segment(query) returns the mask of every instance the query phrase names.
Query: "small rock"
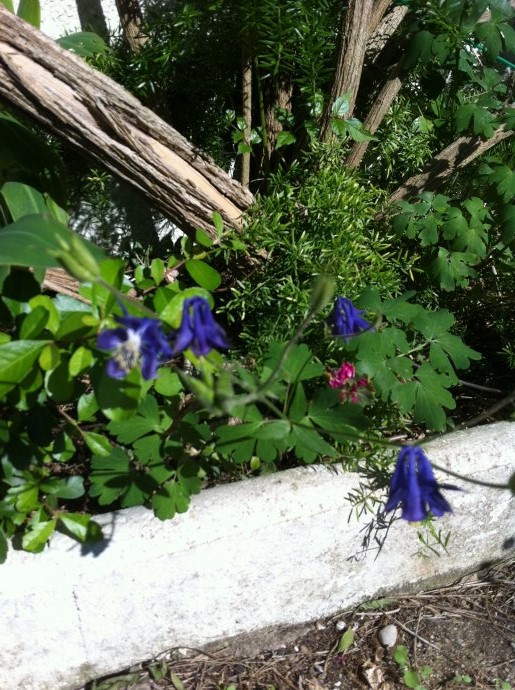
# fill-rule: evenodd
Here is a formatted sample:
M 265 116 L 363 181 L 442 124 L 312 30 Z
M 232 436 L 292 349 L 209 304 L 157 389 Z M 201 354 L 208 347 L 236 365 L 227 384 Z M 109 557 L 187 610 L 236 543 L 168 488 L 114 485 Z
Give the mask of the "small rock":
M 317 631 L 320 631 L 325 629 L 326 627 L 323 622 L 319 621 L 318 620 L 315 624 L 315 627 Z
M 337 630 L 337 631 L 341 631 L 345 630 L 347 626 L 345 621 L 341 620 L 340 620 L 336 622 L 335 626 Z
M 396 626 L 392 624 L 390 624 L 381 629 L 378 634 L 378 638 L 381 644 L 386 647 L 393 647 L 397 640 L 398 634 L 398 630 Z

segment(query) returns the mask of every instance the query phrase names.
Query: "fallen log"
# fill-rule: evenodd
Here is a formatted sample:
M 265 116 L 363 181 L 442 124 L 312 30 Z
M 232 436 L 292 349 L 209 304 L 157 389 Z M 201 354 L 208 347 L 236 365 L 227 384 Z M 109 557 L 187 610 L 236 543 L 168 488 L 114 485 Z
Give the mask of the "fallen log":
M 202 152 L 198 150 L 180 134 L 114 81 L 90 67 L 79 57 L 63 49 L 53 41 L 11 13 L 0 2 L 0 101 L 22 113 L 89 156 L 145 195 L 147 199 L 187 232 L 199 227 L 213 235 L 212 213 L 218 211 L 228 225 L 235 228 L 240 226 L 242 213 L 253 203 L 253 196 Z

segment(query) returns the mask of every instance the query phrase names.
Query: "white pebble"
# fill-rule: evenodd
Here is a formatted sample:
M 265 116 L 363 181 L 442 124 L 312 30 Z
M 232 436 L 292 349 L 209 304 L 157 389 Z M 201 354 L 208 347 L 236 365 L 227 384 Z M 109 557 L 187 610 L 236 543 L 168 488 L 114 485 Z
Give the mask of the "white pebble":
M 345 630 L 347 626 L 345 621 L 341 620 L 340 620 L 336 622 L 335 626 L 337 630 L 337 631 L 341 631 Z
M 381 629 L 378 634 L 378 638 L 381 644 L 386 647 L 393 647 L 397 640 L 398 634 L 398 630 L 396 626 L 392 624 L 390 624 Z

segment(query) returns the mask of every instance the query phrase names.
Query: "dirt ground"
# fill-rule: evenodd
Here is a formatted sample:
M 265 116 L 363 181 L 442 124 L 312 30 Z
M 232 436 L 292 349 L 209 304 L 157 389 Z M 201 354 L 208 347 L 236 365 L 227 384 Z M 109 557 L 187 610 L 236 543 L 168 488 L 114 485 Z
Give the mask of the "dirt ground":
M 449 586 L 407 596 L 394 596 L 365 603 L 357 608 L 304 627 L 303 635 L 287 628 L 276 637 L 274 648 L 255 655 L 244 654 L 226 646 L 201 650 L 171 650 L 157 659 L 121 674 L 92 682 L 83 690 L 394 690 L 408 687 L 418 690 L 457 690 L 468 688 L 507 690 L 515 687 L 515 557 L 484 569 Z M 386 648 L 378 641 L 378 632 L 387 625 L 395 625 L 398 635 L 394 647 Z

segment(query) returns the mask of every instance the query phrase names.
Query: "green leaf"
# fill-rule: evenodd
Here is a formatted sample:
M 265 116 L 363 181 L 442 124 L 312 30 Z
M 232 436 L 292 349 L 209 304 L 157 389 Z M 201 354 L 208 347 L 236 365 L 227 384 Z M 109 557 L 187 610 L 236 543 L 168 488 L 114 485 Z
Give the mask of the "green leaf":
M 407 648 L 403 645 L 398 645 L 395 649 L 393 654 L 394 658 L 398 665 L 402 668 L 406 667 L 408 660 L 408 653 Z
M 89 536 L 89 529 L 91 521 L 91 516 L 86 514 L 72 513 L 63 513 L 59 515 L 59 521 L 70 535 L 82 543 L 86 542 Z
M 363 142 L 374 141 L 378 139 L 366 130 L 361 122 L 355 118 L 351 118 L 349 119 L 345 120 L 346 130 L 351 139 L 357 142 Z
M 433 34 L 426 30 L 416 33 L 406 51 L 404 57 L 402 65 L 403 65 L 404 69 L 410 69 L 415 66 L 418 62 L 427 63 L 431 58 L 432 46 L 434 38 Z
M 190 499 L 187 493 L 181 485 L 174 481 L 170 481 L 163 485 L 152 498 L 152 505 L 155 516 L 162 520 L 174 518 L 176 513 L 183 513 L 187 511 L 189 507 Z
M 57 497 L 65 499 L 73 499 L 78 498 L 84 495 L 84 482 L 82 477 L 76 475 L 68 478 L 59 480 L 59 486 L 58 491 L 54 492 Z
M 219 237 L 223 234 L 224 230 L 224 223 L 222 217 L 219 212 L 215 211 L 213 214 L 212 219 L 213 217 L 213 223 L 216 233 Z
M 64 49 L 74 52 L 82 58 L 90 57 L 99 53 L 104 53 L 108 51 L 108 46 L 100 36 L 95 33 L 94 32 L 78 32 L 59 38 L 56 42 Z
M 289 383 L 296 383 L 299 381 L 315 378 L 322 375 L 325 369 L 323 365 L 316 361 L 310 349 L 304 344 L 294 346 L 288 354 L 280 370 L 280 376 Z M 266 368 L 263 372 L 263 376 L 267 377 L 272 370 L 274 370 L 282 354 L 286 345 L 285 343 L 274 342 L 270 346 L 265 362 Z
M 83 437 L 86 444 L 89 449 L 94 455 L 108 457 L 113 449 L 113 447 L 108 439 L 101 434 L 93 432 L 83 432 Z
M 21 341 L 13 341 L 0 345 L 0 396 L 5 394 L 21 382 L 29 372 L 36 361 L 40 352 L 50 342 L 46 340 L 23 340 Z
M 296 139 L 295 135 L 290 132 L 282 130 L 282 131 L 278 132 L 275 145 L 276 150 L 282 147 L 295 143 Z
M 165 271 L 165 264 L 163 260 L 158 258 L 152 260 L 150 267 L 150 271 L 153 279 L 156 285 L 160 285 L 163 280 Z
M 347 628 L 341 637 L 337 649 L 337 653 L 342 653 L 348 650 L 352 645 L 354 641 L 355 635 L 353 628 Z
M 40 5 L 39 0 L 19 0 L 17 15 L 22 19 L 28 23 L 39 29 L 40 27 Z
M 336 450 L 326 442 L 316 430 L 305 426 L 301 426 L 294 424 L 290 436 L 288 440 L 288 444 L 293 446 L 297 457 L 308 463 L 313 462 L 317 457 L 321 456 L 336 457 Z
M 183 385 L 177 373 L 167 368 L 160 368 L 158 371 L 157 377 L 154 384 L 155 391 L 161 395 L 168 398 L 174 397 L 183 391 Z
M 200 245 L 208 248 L 213 245 L 213 241 L 211 237 L 203 229 L 197 228 L 195 232 L 195 238 L 196 242 Z M 222 227 L 223 230 L 223 224 Z
M 331 113 L 334 117 L 339 118 L 345 118 L 345 117 L 349 111 L 350 101 L 350 95 L 348 92 L 336 98 L 333 104 L 331 109 Z
M 271 440 L 282 439 L 290 433 L 291 425 L 288 420 L 273 420 L 269 421 L 265 421 L 259 424 L 257 428 L 252 435 L 256 438 L 263 440 Z
M 44 214 L 42 215 L 28 215 L 0 229 L 0 255 L 2 259 L 2 264 L 10 264 L 35 268 L 45 268 L 60 267 L 61 263 L 56 257 L 54 253 L 69 255 L 71 260 L 79 262 L 79 258 L 63 250 L 63 243 L 75 251 L 80 244 L 98 260 L 106 259 L 104 252 L 88 241 L 80 238 L 50 215 Z
M 195 259 L 188 259 L 185 263 L 185 268 L 195 282 L 201 287 L 209 291 L 213 291 L 219 287 L 222 281 L 220 274 L 208 264 L 201 260 Z
M 95 367 L 91 373 L 91 378 L 97 402 L 99 407 L 107 418 L 113 421 L 117 421 L 129 418 L 133 416 L 137 409 L 140 401 L 142 387 L 141 373 L 138 368 L 134 368 L 125 378 L 121 380 L 113 379 L 106 374 L 103 368 Z
M 49 314 L 47 310 L 40 306 L 41 307 L 36 307 L 25 316 L 21 325 L 19 333 L 21 340 L 28 340 L 36 338 L 45 328 L 49 319 Z
M 413 670 L 409 669 L 404 672 L 403 677 L 404 682 L 407 687 L 414 690 L 420 686 L 420 677 L 418 673 Z
M 77 413 L 79 422 L 88 421 L 92 419 L 99 408 L 94 392 L 91 392 L 80 396 L 77 405 Z
M 46 295 L 37 295 L 29 300 L 29 308 L 34 309 L 40 307 L 44 308 L 48 313 L 48 319 L 46 325 L 46 327 L 50 332 L 55 333 L 59 326 L 61 318 L 59 312 L 52 299 Z
M 13 222 L 26 215 L 43 214 L 47 212 L 47 208 L 44 197 L 39 191 L 28 185 L 17 182 L 6 182 L 1 187 L 0 191 Z
M 53 519 L 51 520 L 37 523 L 26 531 L 22 539 L 22 548 L 28 552 L 37 553 L 42 552 L 48 540 L 55 530 L 57 520 Z
M 295 387 L 294 394 L 288 410 L 288 417 L 290 421 L 296 422 L 300 422 L 306 415 L 308 407 L 307 399 L 302 384 L 298 383 Z
M 53 398 L 56 402 L 69 402 L 76 399 L 79 393 L 85 388 L 81 383 L 74 378 L 70 376 L 69 367 L 69 362 L 63 359 L 52 371 L 46 372 L 45 379 L 45 388 L 49 396 Z
M 0 0 L 0 4 L 4 5 L 7 9 L 9 11 L 12 13 L 14 13 L 14 8 L 12 0 Z
M 0 565 L 6 562 L 8 551 L 8 543 L 5 535 L 3 531 L 0 528 Z
M 71 377 L 77 377 L 89 368 L 93 360 L 93 355 L 90 349 L 80 345 L 72 355 L 68 363 L 69 373 Z

